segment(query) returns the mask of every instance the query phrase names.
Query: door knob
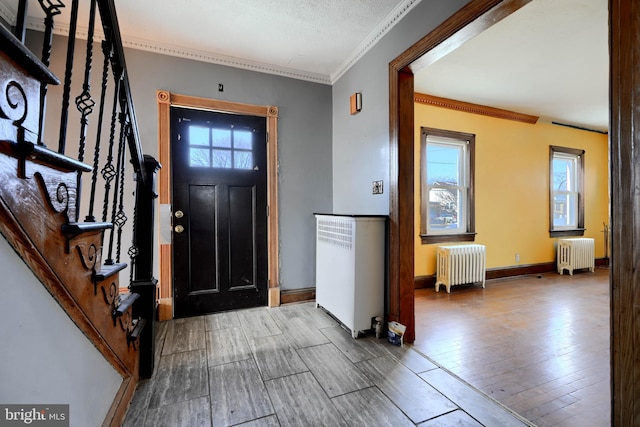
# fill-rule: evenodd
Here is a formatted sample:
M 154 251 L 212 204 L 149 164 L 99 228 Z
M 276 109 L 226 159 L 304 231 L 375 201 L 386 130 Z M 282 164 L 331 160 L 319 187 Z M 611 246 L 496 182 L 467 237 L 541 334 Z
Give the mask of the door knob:
M 183 211 L 179 210 L 177 211 L 176 211 L 174 215 L 175 215 L 176 218 L 182 218 L 184 215 Z
M 176 233 L 182 233 L 184 231 L 184 227 L 181 225 L 176 225 L 174 229 Z

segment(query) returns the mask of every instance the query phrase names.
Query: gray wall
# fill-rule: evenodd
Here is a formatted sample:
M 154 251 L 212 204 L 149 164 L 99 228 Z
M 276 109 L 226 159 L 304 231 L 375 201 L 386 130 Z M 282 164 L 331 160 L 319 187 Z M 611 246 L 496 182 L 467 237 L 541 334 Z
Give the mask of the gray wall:
M 389 214 L 389 83 L 388 64 L 465 4 L 467 0 L 423 0 L 396 25 L 368 52 L 332 86 L 333 98 L 333 206 L 335 213 L 374 214 Z M 361 91 L 363 107 L 360 113 L 351 117 L 349 113 L 349 95 Z M 371 195 L 372 180 L 384 180 L 384 195 Z
M 260 105 L 276 105 L 279 109 L 278 134 L 280 265 L 281 286 L 284 290 L 315 286 L 315 223 L 314 212 L 332 212 L 331 86 L 326 85 L 132 49 L 126 49 L 126 58 L 140 133 L 144 152 L 157 157 L 157 115 L 156 90 L 165 90 L 180 94 Z M 66 38 L 55 36 L 50 68 L 63 80 Z M 78 40 L 76 47 L 74 86 L 81 84 L 86 41 Z M 58 117 L 62 86 L 49 88 L 47 117 Z M 76 153 L 79 117 L 72 104 L 69 125 L 69 152 Z M 101 65 L 95 63 L 92 74 L 92 92 L 95 100 L 99 98 Z M 28 41 L 33 51 L 40 53 L 42 35 L 30 31 Z M 45 130 L 48 135 L 57 135 L 57 124 L 52 119 L 47 121 Z M 170 219 L 168 210 L 162 209 L 160 221 L 167 229 Z M 128 218 L 132 217 L 132 204 L 126 208 Z M 72 99 L 81 91 L 78 87 L 72 91 Z M 218 83 L 224 84 L 224 92 L 218 92 Z M 57 139 L 47 144 L 56 149 Z M 130 242 L 130 235 L 125 235 L 124 242 Z M 95 44 L 94 55 L 101 51 Z
M 100 426 L 123 380 L 76 326 L 24 263 L 4 238 L 0 236 L 0 269 L 3 273 L 0 289 L 4 303 L 0 315 L 0 402 L 7 404 L 70 404 L 70 426 L 87 427 Z
M 157 152 L 157 121 L 156 90 L 166 90 L 181 94 L 261 105 L 276 105 L 279 109 L 278 132 L 280 259 L 281 285 L 283 289 L 294 289 L 315 286 L 315 224 L 314 211 L 330 212 L 332 208 L 331 121 L 331 86 L 245 70 L 129 49 L 126 56 L 144 151 L 155 156 Z M 218 92 L 218 83 L 224 84 L 224 92 Z
M 388 63 L 465 4 L 466 0 L 423 0 L 332 86 L 314 83 L 213 64 L 130 49 L 126 49 L 127 61 L 141 135 L 145 152 L 157 156 L 157 111 L 155 94 L 158 89 L 184 94 L 261 105 L 275 105 L 279 107 L 279 189 L 281 285 L 284 290 L 315 286 L 315 245 L 313 212 L 372 214 L 389 214 L 389 158 Z M 363 93 L 363 111 L 353 117 L 349 113 L 349 96 L 355 92 Z M 374 180 L 384 180 L 384 195 L 371 195 L 371 185 Z M 63 61 L 63 51 L 54 57 L 52 68 Z M 224 92 L 217 92 L 219 82 L 224 85 Z M 82 51 L 84 44 L 80 43 L 78 50 Z

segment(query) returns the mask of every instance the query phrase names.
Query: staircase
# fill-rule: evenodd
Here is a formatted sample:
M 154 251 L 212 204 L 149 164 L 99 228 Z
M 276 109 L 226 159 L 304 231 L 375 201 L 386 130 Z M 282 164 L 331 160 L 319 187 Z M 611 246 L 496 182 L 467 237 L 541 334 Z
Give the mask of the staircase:
M 57 302 L 123 380 L 102 425 L 120 425 L 139 378 L 149 378 L 153 371 L 154 349 L 153 325 L 156 306 L 156 281 L 153 277 L 153 235 L 154 175 L 159 165 L 152 157 L 142 155 L 128 83 L 113 0 L 90 0 L 90 29 L 98 9 L 105 34 L 102 44 L 104 56 L 101 94 L 97 103 L 93 101 L 86 71 L 82 92 L 75 100 L 80 116 L 79 127 L 80 138 L 78 159 L 66 154 L 68 119 L 62 119 L 57 151 L 49 148 L 44 128 L 48 86 L 60 84 L 60 80 L 47 68 L 53 19 L 63 5 L 57 1 L 51 10 L 45 10 L 47 27 L 42 59 L 37 58 L 24 44 L 24 21 L 17 22 L 13 31 L 0 25 L 0 232 Z M 129 152 L 135 177 L 135 198 L 128 200 L 124 196 L 126 156 Z M 66 70 L 65 75 L 62 115 L 69 116 L 72 71 Z M 120 262 L 123 233 L 133 235 L 129 262 Z M 84 149 L 92 139 L 91 131 L 95 138 L 93 165 L 84 164 Z M 85 71 L 92 66 L 93 29 L 87 44 Z M 96 220 L 93 211 L 98 198 L 104 198 L 102 222 Z M 101 111 L 93 123 L 97 130 L 93 131 L 88 122 L 95 104 Z M 113 75 L 112 104 L 107 98 L 108 74 Z M 75 37 L 72 33 L 67 48 L 68 57 L 73 58 Z M 133 205 L 133 219 L 127 224 L 124 205 Z M 21 1 L 17 3 L 20 16 L 25 19 L 27 2 Z M 90 208 L 86 216 L 79 213 L 87 204 Z M 30 309 L 27 301 L 18 301 L 26 310 Z M 89 203 L 80 200 L 86 193 Z M 105 132 L 107 143 L 100 144 Z M 74 0 L 71 7 L 78 8 L 78 2 Z M 100 182 L 98 168 L 103 176 Z M 126 268 L 130 276 L 123 275 Z

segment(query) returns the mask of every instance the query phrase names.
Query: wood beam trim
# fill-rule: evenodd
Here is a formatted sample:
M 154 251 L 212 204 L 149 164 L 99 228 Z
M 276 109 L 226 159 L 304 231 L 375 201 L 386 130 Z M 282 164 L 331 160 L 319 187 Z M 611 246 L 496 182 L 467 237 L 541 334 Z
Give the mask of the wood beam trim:
M 536 124 L 540 117 L 507 110 L 446 98 L 416 92 L 413 99 L 416 103 L 454 110 L 458 111 L 486 116 L 496 118 L 509 120 L 531 124 Z
M 640 425 L 640 355 L 638 347 L 640 343 L 640 271 L 637 267 L 640 256 L 640 228 L 637 219 L 640 214 L 640 202 L 637 189 L 640 173 L 637 130 L 640 126 L 640 116 L 638 108 L 640 104 L 640 69 L 638 65 L 640 58 L 640 47 L 638 35 L 640 28 L 640 8 L 636 2 L 609 0 L 610 93 L 610 188 L 616 190 L 610 192 L 611 232 L 611 262 L 610 285 L 611 311 L 610 333 L 611 383 L 611 426 Z
M 532 0 L 481 0 L 470 2 L 453 15 L 405 53 L 405 66 L 409 66 L 414 73 L 427 67 L 453 51 L 465 43 L 530 2 Z
M 158 160 L 161 165 L 169 166 L 170 162 L 170 108 L 170 94 L 165 91 L 157 91 L 156 96 L 158 115 Z M 170 172 L 168 167 L 162 167 L 158 173 L 159 199 L 159 204 L 171 204 L 170 189 Z
M 270 113 L 270 107 L 239 103 L 227 101 L 170 93 L 170 105 L 181 107 L 179 106 L 202 109 L 214 111 L 228 112 L 238 114 L 243 114 L 264 117 L 268 117 Z M 277 118 L 277 108 L 275 111 L 275 115 Z

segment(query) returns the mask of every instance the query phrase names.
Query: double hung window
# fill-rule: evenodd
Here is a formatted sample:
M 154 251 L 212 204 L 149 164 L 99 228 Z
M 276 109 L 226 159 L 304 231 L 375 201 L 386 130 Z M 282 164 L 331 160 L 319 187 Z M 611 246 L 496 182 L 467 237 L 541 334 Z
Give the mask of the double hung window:
M 551 146 L 550 151 L 550 230 L 552 237 L 556 237 L 576 235 L 583 235 L 584 229 L 584 210 L 583 177 L 584 150 Z
M 473 164 L 475 144 L 475 136 L 470 134 L 427 128 L 422 128 L 422 139 L 421 194 L 421 235 L 423 243 L 434 243 L 448 241 L 473 241 L 475 234 L 474 224 L 473 187 Z

